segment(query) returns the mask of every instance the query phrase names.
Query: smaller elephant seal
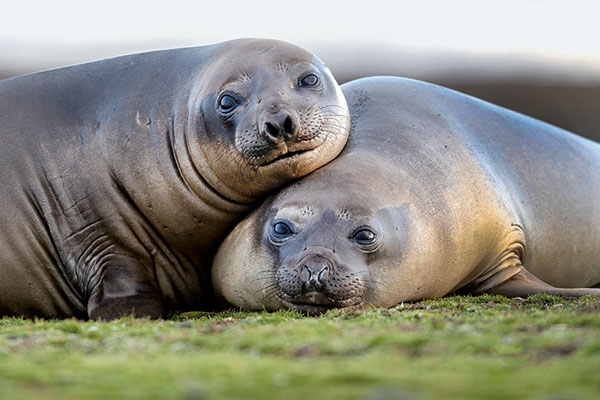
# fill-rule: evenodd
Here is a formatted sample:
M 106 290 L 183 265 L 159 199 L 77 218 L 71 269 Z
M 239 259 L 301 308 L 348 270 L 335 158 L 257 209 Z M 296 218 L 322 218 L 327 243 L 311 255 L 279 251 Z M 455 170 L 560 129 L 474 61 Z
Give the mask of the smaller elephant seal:
M 586 289 L 600 281 L 600 145 L 550 125 L 445 88 L 421 82 L 397 78 L 368 78 L 341 85 L 350 108 L 352 124 L 350 139 L 342 154 L 329 164 L 273 196 L 235 228 L 218 251 L 213 266 L 213 284 L 219 296 L 232 305 L 246 309 L 291 309 L 316 314 L 332 308 L 375 306 L 390 307 L 404 301 L 436 298 L 458 291 L 476 294 L 487 292 L 512 296 L 524 296 L 536 293 L 571 296 L 600 295 L 600 289 Z
M 343 149 L 349 130 L 349 114 L 343 94 L 326 66 L 310 52 L 288 43 L 273 40 L 245 39 L 208 46 L 168 50 L 132 55 L 75 66 L 0 81 L 0 307 L 0 314 L 43 317 L 114 318 L 126 315 L 159 317 L 172 310 L 207 309 L 214 299 L 209 270 L 216 249 L 228 232 L 267 192 L 307 174 L 333 159 Z

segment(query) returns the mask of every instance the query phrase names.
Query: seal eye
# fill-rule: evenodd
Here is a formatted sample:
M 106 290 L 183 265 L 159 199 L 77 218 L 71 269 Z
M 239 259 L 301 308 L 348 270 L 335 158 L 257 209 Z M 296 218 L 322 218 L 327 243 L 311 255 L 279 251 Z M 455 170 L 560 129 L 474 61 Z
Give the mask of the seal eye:
M 356 242 L 362 245 L 367 245 L 372 244 L 375 240 L 376 236 L 374 232 L 368 229 L 361 229 L 354 234 L 354 238 Z
M 276 220 L 271 227 L 270 239 L 272 243 L 278 245 L 282 243 L 289 238 L 295 233 L 293 228 L 291 224 L 287 221 L 281 220 Z
M 318 77 L 314 74 L 309 74 L 300 79 L 300 86 L 307 87 L 311 87 L 317 85 L 319 81 Z
M 291 228 L 287 223 L 281 221 L 277 221 L 273 226 L 273 232 L 276 236 L 281 237 L 285 237 L 291 235 L 293 232 Z
M 224 113 L 228 113 L 234 110 L 238 104 L 236 100 L 233 96 L 227 94 L 223 94 L 219 100 L 219 110 Z

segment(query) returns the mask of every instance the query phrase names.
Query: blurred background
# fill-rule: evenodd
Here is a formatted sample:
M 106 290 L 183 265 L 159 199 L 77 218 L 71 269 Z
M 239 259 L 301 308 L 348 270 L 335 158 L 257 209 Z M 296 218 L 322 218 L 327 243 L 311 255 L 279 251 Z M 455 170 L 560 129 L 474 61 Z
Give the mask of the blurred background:
M 0 27 L 0 78 L 130 53 L 164 48 L 203 45 L 243 37 L 262 37 L 286 40 L 307 48 L 326 62 L 340 83 L 363 76 L 376 75 L 394 75 L 415 78 L 447 86 L 538 118 L 596 140 L 600 140 L 600 2 L 593 0 L 530 0 L 476 1 L 468 0 L 436 1 L 432 0 L 408 1 L 353 0 L 337 1 L 314 0 L 288 1 L 247 0 L 191 1 L 122 1 L 106 0 L 101 2 L 4 0 L 2 4 L 2 23 Z

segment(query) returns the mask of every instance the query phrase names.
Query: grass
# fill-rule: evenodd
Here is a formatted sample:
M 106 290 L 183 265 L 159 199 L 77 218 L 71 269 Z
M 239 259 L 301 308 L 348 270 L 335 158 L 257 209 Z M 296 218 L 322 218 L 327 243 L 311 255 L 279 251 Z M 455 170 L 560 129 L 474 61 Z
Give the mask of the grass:
M 500 296 L 454 297 L 401 305 L 390 310 L 378 309 L 349 312 L 332 311 L 319 318 L 305 317 L 292 312 L 264 313 L 229 312 L 219 313 L 184 313 L 163 321 L 124 319 L 112 322 L 61 320 L 53 321 L 0 318 L 0 399 L 269 399 L 293 399 L 298 398 L 383 400 L 396 399 L 600 399 L 600 299 L 589 297 L 569 300 L 538 294 L 526 299 L 508 299 Z

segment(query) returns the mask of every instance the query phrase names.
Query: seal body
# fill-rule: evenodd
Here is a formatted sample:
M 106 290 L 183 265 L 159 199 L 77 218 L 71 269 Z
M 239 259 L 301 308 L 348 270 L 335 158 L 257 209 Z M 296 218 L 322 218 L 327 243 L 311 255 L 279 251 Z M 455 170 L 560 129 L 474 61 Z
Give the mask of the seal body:
M 270 40 L 244 39 L 210 46 L 160 51 L 116 58 L 0 81 L 0 242 L 0 314 L 45 317 L 113 318 L 125 315 L 159 317 L 169 310 L 200 309 L 208 306 L 212 297 L 209 269 L 216 248 L 231 227 L 268 191 L 306 174 L 334 158 L 346 142 L 349 126 L 348 110 L 340 88 L 322 62 L 311 53 L 290 44 Z
M 586 289 L 600 282 L 600 153 L 600 145 L 550 125 L 442 87 L 401 78 L 368 78 L 341 85 L 351 111 L 352 125 L 350 139 L 342 154 L 333 162 L 273 196 L 235 228 L 222 245 L 213 264 L 213 281 L 216 291 L 226 302 L 245 309 L 272 309 L 289 308 L 316 314 L 333 307 L 392 306 L 400 302 L 438 297 L 458 291 L 473 293 L 489 292 L 517 296 L 541 292 L 560 295 L 600 294 L 600 289 Z

